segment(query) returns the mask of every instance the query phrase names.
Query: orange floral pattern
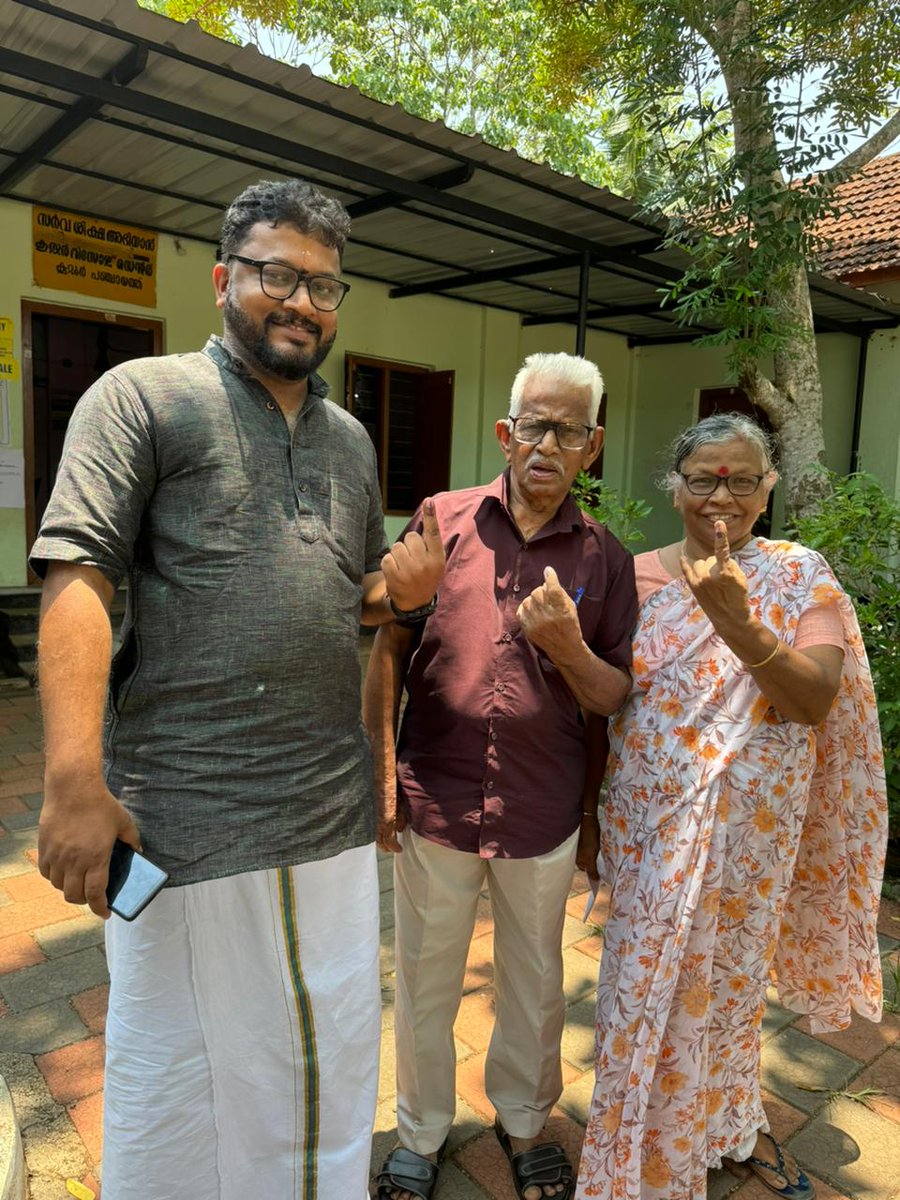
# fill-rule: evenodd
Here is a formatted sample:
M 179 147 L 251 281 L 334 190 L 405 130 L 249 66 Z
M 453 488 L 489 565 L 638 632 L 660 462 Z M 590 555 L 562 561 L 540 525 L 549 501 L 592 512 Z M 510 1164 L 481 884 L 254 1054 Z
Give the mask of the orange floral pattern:
M 738 553 L 756 611 L 771 617 L 784 641 L 791 642 L 801 613 L 815 604 L 834 603 L 840 612 L 846 648 L 841 686 L 828 718 L 815 729 L 778 718 L 746 669 L 721 641 L 681 578 L 657 590 L 642 605 L 634 644 L 641 671 L 630 698 L 611 724 L 611 777 L 601 839 L 601 868 L 612 888 L 597 1000 L 596 1083 L 579 1172 L 576 1200 L 703 1200 L 707 1173 L 755 1129 L 768 1129 L 759 1091 L 760 1025 L 773 972 L 782 1004 L 810 1015 L 814 1031 L 847 1027 L 852 1009 L 874 1021 L 881 1018 L 881 980 L 875 924 L 888 826 L 882 751 L 870 673 L 853 607 L 822 556 L 795 544 L 755 539 Z

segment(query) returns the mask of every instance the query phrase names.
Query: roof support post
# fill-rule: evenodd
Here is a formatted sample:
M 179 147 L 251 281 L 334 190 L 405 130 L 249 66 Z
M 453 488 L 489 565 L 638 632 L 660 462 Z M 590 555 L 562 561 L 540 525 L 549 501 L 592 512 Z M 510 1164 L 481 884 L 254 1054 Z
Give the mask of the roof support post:
M 853 423 L 849 470 L 851 474 L 860 470 L 860 442 L 863 407 L 867 368 L 868 349 L 871 333 L 868 329 L 859 334 L 859 349 Z
M 589 250 L 582 250 L 579 274 L 579 285 L 578 308 L 575 354 L 580 356 L 584 356 L 586 341 L 587 317 L 589 298 L 589 283 L 591 256 Z

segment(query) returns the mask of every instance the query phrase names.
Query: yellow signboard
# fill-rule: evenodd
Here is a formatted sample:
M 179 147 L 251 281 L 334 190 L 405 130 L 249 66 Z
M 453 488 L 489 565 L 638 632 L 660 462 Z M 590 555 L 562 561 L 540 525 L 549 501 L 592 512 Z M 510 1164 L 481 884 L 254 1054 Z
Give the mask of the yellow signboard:
M 14 327 L 12 319 L 7 317 L 0 317 L 0 380 L 15 380 L 19 378 L 19 361 L 14 357 L 13 344 Z
M 71 291 L 111 301 L 156 307 L 157 236 L 155 232 L 106 220 L 35 205 L 33 209 L 33 270 L 35 284 L 50 288 Z

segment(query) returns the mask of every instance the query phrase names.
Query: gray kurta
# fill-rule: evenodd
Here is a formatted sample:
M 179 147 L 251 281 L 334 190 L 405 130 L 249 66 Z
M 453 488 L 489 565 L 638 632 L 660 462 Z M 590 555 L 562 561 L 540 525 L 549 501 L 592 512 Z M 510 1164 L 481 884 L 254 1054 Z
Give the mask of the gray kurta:
M 115 583 L 128 574 L 129 598 L 121 649 L 112 666 L 106 746 L 108 785 L 132 813 L 140 829 L 146 853 L 181 884 L 247 871 L 325 858 L 373 839 L 374 823 L 369 748 L 361 720 L 357 638 L 363 574 L 378 569 L 385 542 L 374 448 L 361 424 L 324 398 L 327 385 L 316 375 L 293 435 L 267 390 L 213 337 L 201 353 L 130 361 L 105 374 L 81 399 L 71 421 L 57 481 L 32 553 L 32 565 L 42 575 L 52 559 L 95 566 Z

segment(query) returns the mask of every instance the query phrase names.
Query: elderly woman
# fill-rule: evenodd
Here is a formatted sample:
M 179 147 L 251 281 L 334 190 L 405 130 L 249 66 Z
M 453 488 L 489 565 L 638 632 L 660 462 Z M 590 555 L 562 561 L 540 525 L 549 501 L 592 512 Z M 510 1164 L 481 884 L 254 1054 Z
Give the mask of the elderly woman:
M 794 1200 L 814 1196 L 813 1185 L 770 1135 L 760 1096 L 760 1026 L 773 970 L 782 1003 L 811 1016 L 814 1031 L 847 1027 L 851 1008 L 874 1021 L 881 1015 L 881 981 L 875 925 L 886 836 L 886 804 L 880 739 L 869 669 L 852 605 L 821 555 L 794 544 L 752 536 L 776 479 L 768 436 L 752 421 L 736 413 L 706 418 L 677 439 L 667 483 L 684 523 L 684 540 L 635 559 L 640 611 L 635 637 L 633 692 L 611 724 L 611 777 L 601 833 L 601 864 L 612 890 L 598 990 L 596 1083 L 575 1196 L 623 1200 L 703 1200 L 708 1170 L 735 1159 L 775 1192 Z

